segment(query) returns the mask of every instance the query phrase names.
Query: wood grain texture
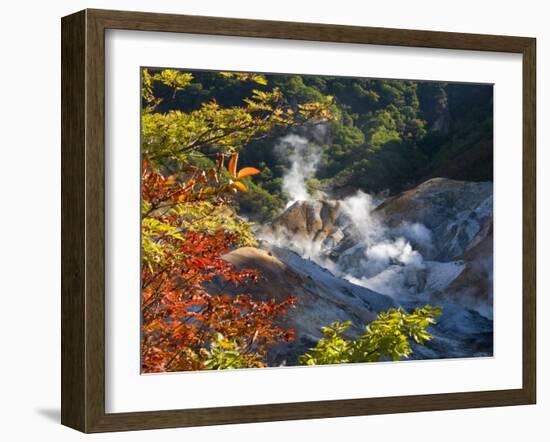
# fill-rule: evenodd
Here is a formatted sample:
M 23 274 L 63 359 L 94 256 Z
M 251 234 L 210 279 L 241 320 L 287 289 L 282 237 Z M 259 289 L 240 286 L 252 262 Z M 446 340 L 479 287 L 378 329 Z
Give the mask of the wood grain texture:
M 531 404 L 536 402 L 536 245 L 536 107 L 536 39 L 531 39 L 523 50 L 523 388 L 528 396 Z
M 105 413 L 105 210 L 105 51 L 104 28 L 101 21 L 93 19 L 93 15 L 86 11 L 86 85 L 85 93 L 87 109 L 86 116 L 86 178 L 85 182 L 86 208 L 86 331 L 86 384 L 87 388 L 86 419 L 86 431 L 91 431 L 103 417 Z
M 62 254 L 61 276 L 62 281 L 61 314 L 62 325 L 61 342 L 62 405 L 61 410 L 61 423 L 82 430 L 85 425 L 85 383 L 84 379 L 86 351 L 85 342 L 85 256 L 85 199 L 84 188 L 85 166 L 85 101 L 83 93 L 85 89 L 85 58 L 82 49 L 85 39 L 84 27 L 85 23 L 85 12 L 80 12 L 63 19 L 62 34 L 62 128 L 61 189 L 62 193 L 61 208 Z
M 535 96 L 536 46 L 533 38 L 311 24 L 99 10 L 86 10 L 64 18 L 62 22 L 62 344 L 62 423 L 84 432 L 114 431 L 298 419 L 304 419 L 510 405 L 533 404 L 536 397 L 536 308 L 535 304 L 536 260 L 536 218 Z M 105 29 L 118 29 L 302 40 L 518 53 L 523 54 L 523 321 L 523 388 L 511 390 L 409 396 L 197 409 L 106 414 L 105 409 L 105 123 L 105 60 Z
M 98 20 L 102 21 L 106 29 L 122 29 L 148 31 L 220 35 L 314 41 L 401 46 L 484 51 L 521 52 L 530 39 L 522 37 L 444 32 L 368 27 L 258 20 L 149 13 L 121 11 L 97 10 L 87 10 Z

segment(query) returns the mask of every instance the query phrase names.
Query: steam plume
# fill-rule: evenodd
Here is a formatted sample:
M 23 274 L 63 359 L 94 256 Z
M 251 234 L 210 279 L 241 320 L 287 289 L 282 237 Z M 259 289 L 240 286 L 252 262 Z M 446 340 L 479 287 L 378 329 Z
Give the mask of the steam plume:
M 298 201 L 306 201 L 312 199 L 307 187 L 307 181 L 314 177 L 321 159 L 321 150 L 319 146 L 310 142 L 305 138 L 296 134 L 291 134 L 282 138 L 275 147 L 275 152 L 284 160 L 290 164 L 290 169 L 284 174 L 283 178 L 282 189 L 288 200 L 287 207 Z

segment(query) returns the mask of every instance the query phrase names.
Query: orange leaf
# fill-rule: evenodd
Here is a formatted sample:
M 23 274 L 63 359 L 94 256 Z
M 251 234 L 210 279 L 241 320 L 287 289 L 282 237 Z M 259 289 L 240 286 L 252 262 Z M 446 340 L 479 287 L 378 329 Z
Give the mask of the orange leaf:
M 245 167 L 238 172 L 237 177 L 238 180 L 248 176 L 253 176 L 261 173 L 259 170 L 253 167 Z
M 242 183 L 238 181 L 237 181 L 233 183 L 232 182 L 232 186 L 238 189 L 243 192 L 248 192 L 248 190 L 246 186 Z
M 236 176 L 236 172 L 238 157 L 239 153 L 235 153 L 231 155 L 231 156 L 228 163 L 228 170 L 231 176 L 231 177 L 235 178 Z

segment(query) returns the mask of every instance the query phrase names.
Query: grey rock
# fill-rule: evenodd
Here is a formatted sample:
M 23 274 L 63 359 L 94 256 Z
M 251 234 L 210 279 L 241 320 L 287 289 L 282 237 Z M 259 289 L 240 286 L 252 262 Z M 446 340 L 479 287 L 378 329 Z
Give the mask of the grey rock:
M 226 254 L 223 258 L 239 267 L 258 270 L 263 276 L 258 283 L 251 284 L 245 287 L 239 286 L 238 291 L 250 293 L 257 299 L 266 300 L 272 299 L 281 302 L 291 296 L 297 298 L 296 306 L 277 321 L 282 327 L 296 329 L 296 341 L 275 346 L 270 349 L 269 356 L 270 365 L 295 365 L 297 356 L 306 352 L 322 336 L 321 327 L 336 321 L 353 321 L 353 325 L 349 330 L 348 336 L 355 337 L 363 331 L 366 324 L 375 319 L 378 312 L 397 306 L 391 298 L 336 277 L 326 270 L 309 260 L 303 258 L 293 252 L 275 247 L 268 251 L 252 247 L 244 247 Z
M 405 221 L 412 223 L 421 223 L 431 230 L 433 235 L 434 251 L 423 251 L 428 259 L 447 261 L 462 255 L 488 218 L 492 218 L 493 208 L 493 182 L 466 182 L 440 178 L 435 178 L 425 182 L 414 188 L 389 199 L 376 208 L 376 212 L 382 217 L 388 226 L 396 228 Z
M 262 239 L 260 248 L 245 247 L 228 254 L 223 258 L 239 267 L 257 269 L 264 277 L 260 282 L 243 289 L 259 299 L 283 300 L 290 296 L 297 297 L 297 306 L 279 320 L 280 325 L 297 330 L 296 342 L 275 345 L 270 350 L 267 358 L 270 365 L 296 365 L 298 355 L 308 351 L 321 338 L 321 328 L 335 321 L 353 321 L 347 336 L 355 337 L 364 331 L 364 327 L 381 312 L 400 305 L 408 310 L 427 304 L 443 306 L 443 313 L 436 326 L 429 326 L 434 339 L 423 346 L 415 345 L 414 359 L 490 356 L 493 351 L 493 185 L 489 182 L 466 182 L 436 178 L 421 184 L 415 188 L 387 199 L 376 208 L 370 207 L 364 225 L 356 225 L 358 218 L 351 214 L 345 201 L 329 200 L 297 201 L 271 222 L 258 230 L 257 236 Z M 392 247 L 405 247 L 409 260 L 389 258 L 379 266 L 373 257 L 379 245 Z

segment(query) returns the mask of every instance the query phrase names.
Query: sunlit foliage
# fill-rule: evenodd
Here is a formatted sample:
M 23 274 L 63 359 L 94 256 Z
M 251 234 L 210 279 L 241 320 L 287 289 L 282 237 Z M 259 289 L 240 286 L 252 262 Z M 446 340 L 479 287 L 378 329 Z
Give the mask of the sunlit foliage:
M 232 203 L 236 194 L 248 192 L 251 178 L 261 173 L 256 167 L 238 167 L 239 149 L 253 139 L 266 134 L 275 128 L 331 119 L 330 113 L 323 103 L 305 103 L 294 110 L 286 104 L 279 89 L 264 91 L 254 89 L 250 97 L 243 99 L 240 106 L 224 107 L 212 100 L 189 112 L 179 110 L 157 111 L 166 99 L 155 96 L 155 85 L 159 83 L 172 90 L 170 99 L 193 84 L 193 74 L 172 70 L 151 73 L 144 68 L 142 75 L 142 164 L 141 209 L 142 265 L 141 269 L 142 309 L 142 372 L 153 372 L 254 367 L 264 366 L 268 347 L 272 344 L 294 340 L 294 331 L 278 326 L 275 320 L 294 306 L 296 300 L 289 295 L 283 302 L 255 300 L 238 288 L 256 283 L 262 276 L 253 270 L 238 268 L 223 260 L 223 255 L 237 247 L 257 244 L 250 230 L 251 224 L 237 215 Z M 221 77 L 266 86 L 268 81 L 262 75 L 221 73 Z
M 368 324 L 364 333 L 355 340 L 345 338 L 344 334 L 352 324 L 351 322 L 336 322 L 322 329 L 323 337 L 310 352 L 300 357 L 300 363 L 306 365 L 318 365 L 363 362 L 377 362 L 383 360 L 391 360 L 396 361 L 410 356 L 413 352 L 412 343 L 423 344 L 432 338 L 427 329 L 428 325 L 435 324 L 435 318 L 441 314 L 441 307 L 432 307 L 428 305 L 408 313 L 401 308 L 379 313 L 377 319 Z

